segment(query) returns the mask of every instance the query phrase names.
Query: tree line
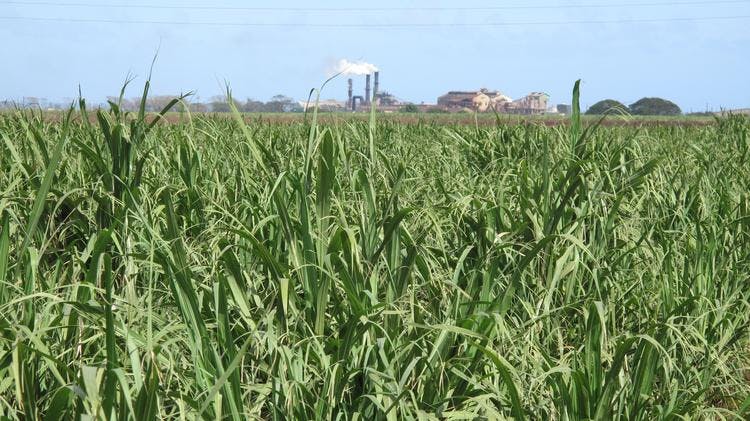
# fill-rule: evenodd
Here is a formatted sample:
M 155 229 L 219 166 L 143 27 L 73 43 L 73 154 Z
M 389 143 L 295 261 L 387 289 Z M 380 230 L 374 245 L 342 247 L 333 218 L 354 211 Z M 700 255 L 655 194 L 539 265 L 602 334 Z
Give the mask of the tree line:
M 643 98 L 628 106 L 614 99 L 606 99 L 598 102 L 587 109 L 586 114 L 591 115 L 600 115 L 608 113 L 625 113 L 633 115 L 650 116 L 674 116 L 683 114 L 680 107 L 668 100 L 660 98 L 652 97 L 650 98 Z
M 241 112 L 263 112 L 267 113 L 300 112 L 304 110 L 293 98 L 283 95 L 275 95 L 266 102 L 249 98 L 242 101 L 236 99 L 232 100 L 236 108 Z M 214 96 L 203 102 L 197 97 L 188 98 L 182 103 L 177 105 L 174 109 L 183 111 L 187 108 L 192 112 L 211 112 L 222 113 L 231 111 L 229 100 L 226 96 Z M 18 101 L 8 100 L 0 100 L 0 109 L 29 108 L 37 108 L 47 110 L 68 109 L 72 102 L 52 102 L 45 98 L 31 97 L 26 97 Z M 156 95 L 148 98 L 145 107 L 147 112 L 157 112 L 162 110 L 176 95 Z M 120 104 L 120 108 L 129 111 L 139 110 L 141 98 L 123 98 Z M 107 97 L 108 102 L 118 103 L 119 97 Z

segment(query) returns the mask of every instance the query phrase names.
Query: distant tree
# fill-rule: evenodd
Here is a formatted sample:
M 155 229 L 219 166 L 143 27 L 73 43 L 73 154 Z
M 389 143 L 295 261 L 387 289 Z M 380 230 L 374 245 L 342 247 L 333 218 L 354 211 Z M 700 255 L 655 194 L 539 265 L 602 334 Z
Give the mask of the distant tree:
M 711 117 L 715 115 L 715 113 L 710 111 L 703 111 L 701 112 L 691 112 L 686 114 L 687 116 L 698 117 Z
M 24 97 L 23 100 L 23 104 L 25 107 L 38 108 L 46 108 L 47 106 L 48 101 L 46 98 L 32 97 Z
M 293 98 L 278 94 L 274 96 L 266 103 L 264 107 L 264 111 L 269 112 L 296 112 L 301 111 L 302 108 L 293 100 Z
M 403 106 L 402 106 L 399 111 L 405 113 L 415 113 L 419 112 L 419 108 L 417 105 L 413 104 L 407 104 Z
M 251 112 L 249 113 L 258 112 L 263 112 L 265 104 L 261 101 L 259 101 L 248 98 L 242 106 L 241 110 L 244 112 Z
M 132 111 L 134 111 L 138 110 L 141 102 L 141 98 L 130 98 L 132 99 L 123 98 L 121 108 L 125 110 Z M 115 103 L 117 100 L 116 98 Z
M 221 113 L 227 112 L 231 112 L 231 108 L 229 104 L 228 98 L 225 96 L 214 96 L 210 99 L 209 106 L 211 111 Z M 240 110 L 242 109 L 242 104 L 235 100 L 234 99 L 234 104 L 237 109 Z
M 432 107 L 427 110 L 427 113 L 436 114 L 445 114 L 449 113 L 449 111 L 443 108 L 437 107 Z
M 226 113 L 231 111 L 231 109 L 229 105 L 226 101 L 212 101 L 209 105 L 211 111 L 213 112 L 222 113 Z
M 146 107 L 146 111 L 152 112 L 156 112 L 160 111 L 166 107 L 173 99 L 179 97 L 176 95 L 160 95 L 156 96 L 151 96 L 147 98 Z
M 633 115 L 649 115 L 666 116 L 681 115 L 682 113 L 680 108 L 671 101 L 660 98 L 643 98 L 630 105 L 630 110 Z
M 47 109 L 62 110 L 67 110 L 71 104 L 67 104 L 63 102 L 49 102 L 46 107 Z
M 195 112 L 204 113 L 209 111 L 208 107 L 206 104 L 199 102 L 189 103 L 190 110 L 191 112 Z
M 119 96 L 106 96 L 107 101 L 116 104 L 120 103 L 120 109 L 127 111 L 135 111 L 139 108 L 140 102 L 140 98 L 131 98 L 133 99 L 123 98 L 121 101 Z
M 628 112 L 628 107 L 618 101 L 611 99 L 606 99 L 596 103 L 590 107 L 588 109 L 585 114 L 590 115 L 602 115 L 608 112 Z

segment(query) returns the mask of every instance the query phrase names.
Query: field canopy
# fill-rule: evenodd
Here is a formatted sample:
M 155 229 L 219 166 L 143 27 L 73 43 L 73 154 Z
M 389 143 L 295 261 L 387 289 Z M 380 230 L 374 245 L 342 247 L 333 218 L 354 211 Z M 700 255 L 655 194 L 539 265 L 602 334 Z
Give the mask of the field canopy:
M 702 126 L 600 126 L 575 114 L 569 125 L 552 127 L 533 121 L 522 124 L 457 125 L 372 119 L 320 123 L 312 113 L 300 121 L 272 122 L 180 114 L 166 125 L 144 110 L 124 113 L 114 100 L 109 110 L 86 111 L 83 101 L 76 111 L 53 120 L 33 110 L 0 114 L 0 415 L 6 419 L 158 419 L 183 417 L 187 419 L 619 419 L 740 418 L 749 416 L 748 337 L 750 278 L 750 121 L 730 116 Z

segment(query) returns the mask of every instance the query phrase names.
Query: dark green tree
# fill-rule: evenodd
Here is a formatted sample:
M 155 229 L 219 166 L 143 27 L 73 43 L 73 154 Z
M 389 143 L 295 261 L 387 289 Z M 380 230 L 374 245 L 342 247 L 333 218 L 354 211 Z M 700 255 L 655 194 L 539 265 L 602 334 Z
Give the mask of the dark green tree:
M 619 113 L 628 111 L 628 107 L 616 100 L 610 99 L 606 99 L 596 103 L 590 107 L 588 109 L 585 114 L 590 115 L 601 115 L 607 113 Z
M 643 98 L 630 105 L 630 110 L 633 115 L 653 115 L 664 116 L 681 115 L 682 113 L 680 108 L 674 102 L 660 98 Z

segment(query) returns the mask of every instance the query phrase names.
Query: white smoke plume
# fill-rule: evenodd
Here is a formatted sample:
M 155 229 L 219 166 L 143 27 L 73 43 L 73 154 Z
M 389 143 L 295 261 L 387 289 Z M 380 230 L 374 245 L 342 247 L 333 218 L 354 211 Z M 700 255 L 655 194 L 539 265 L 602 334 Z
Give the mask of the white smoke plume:
M 364 61 L 352 61 L 345 59 L 340 59 L 335 65 L 333 69 L 333 73 L 340 73 L 344 75 L 363 75 L 370 74 L 374 72 L 379 70 L 375 65 L 368 63 Z

